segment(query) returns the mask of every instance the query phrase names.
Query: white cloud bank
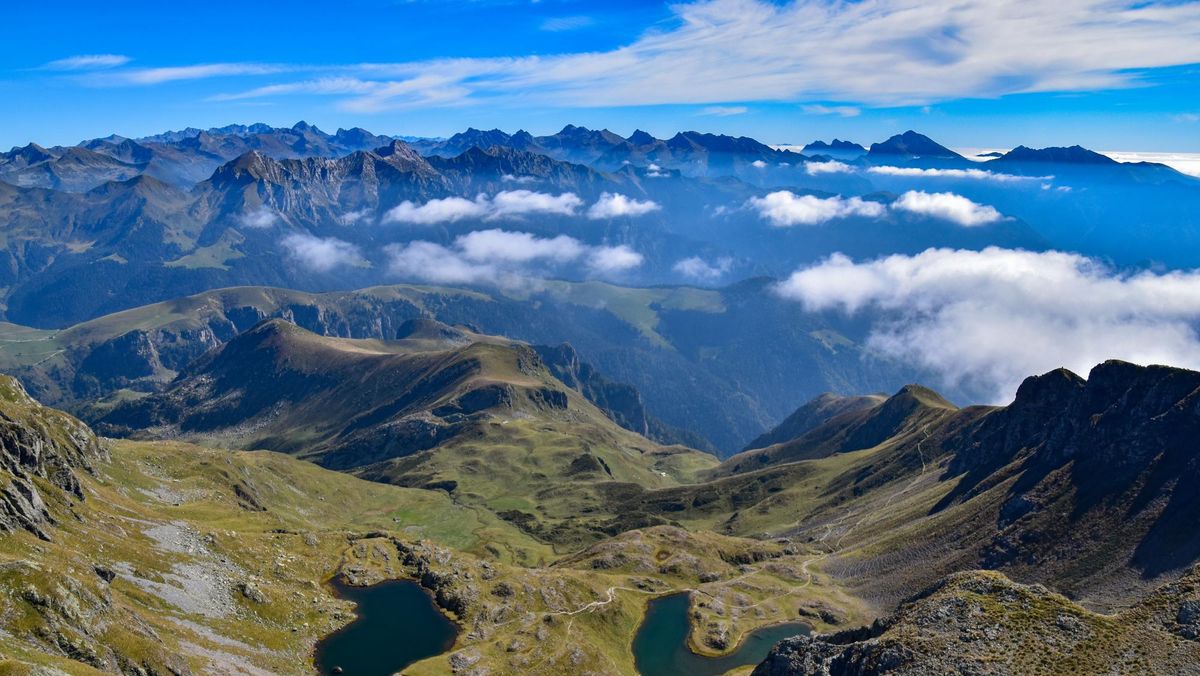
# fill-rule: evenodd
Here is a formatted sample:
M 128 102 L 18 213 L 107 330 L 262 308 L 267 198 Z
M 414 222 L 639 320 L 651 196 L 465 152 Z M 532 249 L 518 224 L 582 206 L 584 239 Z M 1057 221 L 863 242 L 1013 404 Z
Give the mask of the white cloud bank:
M 407 200 L 386 212 L 382 220 L 386 223 L 404 223 L 420 225 L 431 225 L 469 219 L 495 220 L 533 215 L 574 215 L 583 202 L 576 194 L 567 192 L 557 195 L 526 190 L 500 191 L 492 198 L 482 194 L 472 200 L 460 197 L 433 199 L 420 205 Z
M 908 191 L 902 195 L 892 204 L 891 208 L 916 214 L 949 221 L 964 227 L 974 227 L 989 224 L 1003 219 L 1003 215 L 993 207 L 976 203 L 965 197 L 952 193 L 945 192 L 937 193 L 929 193 L 922 191 Z
M 1200 3 L 1168 1 L 1076 0 L 1055 3 L 1002 0 L 844 2 L 837 0 L 696 0 L 670 5 L 674 17 L 642 32 L 627 44 L 605 51 L 485 58 L 447 58 L 422 61 L 294 67 L 308 72 L 302 81 L 282 81 L 237 95 L 249 97 L 320 92 L 341 97 L 341 109 L 369 112 L 437 105 L 520 103 L 525 106 L 552 105 L 578 108 L 670 104 L 716 105 L 757 101 L 833 101 L 875 106 L 919 105 L 966 97 L 991 98 L 1014 93 L 1080 91 L 1126 87 L 1138 84 L 1147 69 L 1200 63 Z M 189 78 L 260 74 L 271 67 L 261 64 L 204 64 L 130 72 L 129 83 L 144 84 Z M 811 110 L 850 116 L 856 105 L 812 106 Z M 316 84 L 332 76 L 355 80 L 355 86 L 322 87 Z
M 598 275 L 614 275 L 642 265 L 643 256 L 627 246 L 592 246 L 565 235 L 545 239 L 529 233 L 493 229 L 473 232 L 460 236 L 449 246 L 423 241 L 391 245 L 386 248 L 392 273 L 400 277 L 442 284 L 493 284 L 505 286 L 519 285 L 551 273 L 560 266 L 568 264 L 582 264 Z
M 662 209 L 659 204 L 651 200 L 637 200 L 620 193 L 609 193 L 605 192 L 599 198 L 587 211 L 587 216 L 592 219 L 601 219 L 623 217 L 633 217 L 640 216 Z
M 848 164 L 838 161 L 827 161 L 825 162 L 807 162 L 804 164 L 805 172 L 810 175 L 815 175 L 846 173 L 852 173 L 855 169 Z
M 866 170 L 870 173 L 882 175 L 904 177 L 969 179 L 978 180 L 987 180 L 1000 182 L 1042 181 L 1052 179 L 1052 176 L 1021 176 L 978 169 L 926 169 L 913 167 L 875 166 Z
M 319 272 L 327 272 L 344 265 L 353 265 L 363 260 L 358 247 L 334 237 L 322 238 L 304 233 L 294 233 L 286 236 L 280 242 L 290 256 L 304 267 Z
M 1057 252 L 1037 253 L 988 247 L 982 252 L 933 248 L 915 256 L 895 255 L 867 262 L 855 262 L 840 253 L 795 273 L 776 288 L 782 296 L 802 302 L 807 309 L 866 313 L 874 319 L 869 341 L 870 347 L 933 372 L 947 385 L 959 386 L 993 402 L 1009 401 L 1023 378 L 1064 366 L 1083 375 L 1095 364 L 1111 358 L 1200 369 L 1200 271 L 1161 273 L 1120 273 L 1084 256 Z
M 817 225 L 836 219 L 854 216 L 873 217 L 880 217 L 887 211 L 883 204 L 863 200 L 857 197 L 846 198 L 839 196 L 824 198 L 808 195 L 799 196 L 789 191 L 775 191 L 761 198 L 751 198 L 746 204 L 757 211 L 760 217 L 767 220 L 776 227 L 788 227 L 798 225 Z

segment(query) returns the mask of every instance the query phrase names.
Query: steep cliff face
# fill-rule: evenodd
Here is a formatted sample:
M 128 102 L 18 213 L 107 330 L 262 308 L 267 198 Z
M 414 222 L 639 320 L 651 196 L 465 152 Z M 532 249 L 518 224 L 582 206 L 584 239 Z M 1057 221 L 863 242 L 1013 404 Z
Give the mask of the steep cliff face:
M 87 426 L 67 414 L 44 407 L 30 397 L 16 379 L 0 375 L 0 483 L 0 532 L 27 530 L 44 539 L 50 538 L 48 528 L 52 521 L 46 501 L 61 498 L 46 492 L 57 490 L 69 499 L 82 500 L 83 496 L 77 472 L 91 472 L 94 463 L 106 453 Z

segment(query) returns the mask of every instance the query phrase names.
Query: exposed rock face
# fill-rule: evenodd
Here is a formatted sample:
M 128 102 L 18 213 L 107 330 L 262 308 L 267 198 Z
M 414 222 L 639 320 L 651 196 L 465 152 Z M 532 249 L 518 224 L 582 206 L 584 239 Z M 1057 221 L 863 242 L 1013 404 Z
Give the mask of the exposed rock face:
M 600 408 L 622 427 L 646 436 L 650 436 L 650 423 L 640 395 L 633 386 L 608 380 L 600 374 L 589 364 L 582 361 L 574 348 L 568 342 L 555 347 L 539 346 L 535 348 L 553 375 L 573 389 L 577 390 Z
M 899 607 L 895 615 L 858 630 L 812 637 L 799 636 L 780 642 L 754 671 L 754 676 L 852 676 L 940 674 L 1114 673 L 1196 673 L 1200 660 L 1200 644 L 1191 639 L 1191 610 L 1198 601 L 1195 572 L 1116 617 L 1093 614 L 1039 585 L 1019 585 L 996 573 L 977 571 L 951 575 Z
M 0 479 L 5 484 L 0 490 L 0 531 L 27 530 L 44 539 L 50 538 L 47 528 L 52 522 L 43 492 L 48 484 L 75 499 L 84 499 L 76 471 L 91 471 L 94 462 L 104 456 L 104 451 L 88 427 L 67 414 L 43 407 L 29 396 L 17 380 L 7 376 L 0 377 Z
M 946 506 L 977 496 L 1008 476 L 1017 476 L 998 514 L 997 533 L 980 557 L 981 565 L 1017 571 L 1025 579 L 1060 579 L 1064 589 L 1077 593 L 1099 585 L 1104 566 L 1085 571 L 1069 564 L 1090 550 L 1109 561 L 1128 560 L 1147 580 L 1168 571 L 1184 569 L 1200 558 L 1200 537 L 1193 526 L 1200 517 L 1200 501 L 1191 487 L 1200 481 L 1200 458 L 1195 441 L 1200 437 L 1200 373 L 1161 366 L 1143 367 L 1111 360 L 1095 367 L 1086 381 L 1063 369 L 1025 380 L 1012 405 L 981 418 L 978 424 L 946 441 L 955 454 L 948 473 L 966 475 L 941 505 Z

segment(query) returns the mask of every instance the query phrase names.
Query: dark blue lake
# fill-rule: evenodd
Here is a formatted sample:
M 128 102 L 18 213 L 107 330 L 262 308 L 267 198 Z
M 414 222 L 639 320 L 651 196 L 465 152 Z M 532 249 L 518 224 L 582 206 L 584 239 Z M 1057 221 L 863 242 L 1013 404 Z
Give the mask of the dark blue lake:
M 446 652 L 452 647 L 458 633 L 457 625 L 440 612 L 427 592 L 413 581 L 391 580 L 367 587 L 352 587 L 335 580 L 332 586 L 339 597 L 357 603 L 356 619 L 338 631 L 321 640 L 316 646 L 315 663 L 320 674 L 333 674 L 338 667 L 345 676 L 389 676 L 417 661 Z
M 800 623 L 790 623 L 762 628 L 746 635 L 734 652 L 718 657 L 708 657 L 695 654 L 687 645 L 687 638 L 692 626 L 688 615 L 689 595 L 685 592 L 656 598 L 649 602 L 645 617 L 634 638 L 633 649 L 636 667 L 643 676 L 716 676 L 737 667 L 757 664 L 763 660 L 774 645 L 782 639 L 810 632 L 809 626 Z

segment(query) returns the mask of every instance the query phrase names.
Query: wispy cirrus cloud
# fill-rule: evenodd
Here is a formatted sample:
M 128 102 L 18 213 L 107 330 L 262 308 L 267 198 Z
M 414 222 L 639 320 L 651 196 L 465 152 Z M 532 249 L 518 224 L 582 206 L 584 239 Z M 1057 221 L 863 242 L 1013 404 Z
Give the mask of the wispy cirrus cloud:
M 116 54 L 91 54 L 89 55 L 77 55 L 55 60 L 44 64 L 41 68 L 45 70 L 69 71 L 97 70 L 118 67 L 128 63 L 133 59 L 128 56 Z
M 725 117 L 741 115 L 747 113 L 749 109 L 747 106 L 709 106 L 701 109 L 700 114 L 705 115 L 721 117 Z
M 184 81 L 239 76 L 258 76 L 279 74 L 304 70 L 305 67 L 285 64 L 243 63 L 207 63 L 180 66 L 116 69 L 90 74 L 83 80 L 86 84 L 98 86 L 149 86 Z
M 804 113 L 815 115 L 834 115 L 842 117 L 858 117 L 861 113 L 861 108 L 854 106 L 829 106 L 817 104 L 801 106 Z
M 855 116 L 862 106 L 919 105 L 966 97 L 994 97 L 1008 94 L 1109 89 L 1138 85 L 1141 71 L 1200 62 L 1200 2 L 1110 0 L 1073 0 L 1063 3 L 1029 3 L 1022 0 L 965 0 L 953 3 L 878 0 L 858 4 L 831 0 L 800 0 L 782 3 L 763 0 L 698 0 L 673 5 L 674 22 L 611 50 L 539 56 L 443 59 L 398 63 L 334 65 L 307 69 L 374 83 L 367 92 L 345 92 L 311 85 L 294 89 L 260 88 L 229 94 L 246 98 L 314 92 L 344 97 L 339 105 L 348 111 L 373 112 L 433 104 L 446 106 L 504 101 L 572 107 L 690 104 L 718 106 L 733 101 L 842 101 L 844 105 L 809 104 L 808 113 Z M 123 76 L 129 84 L 145 84 L 182 78 L 261 73 L 262 64 L 212 64 L 177 68 L 132 70 Z

